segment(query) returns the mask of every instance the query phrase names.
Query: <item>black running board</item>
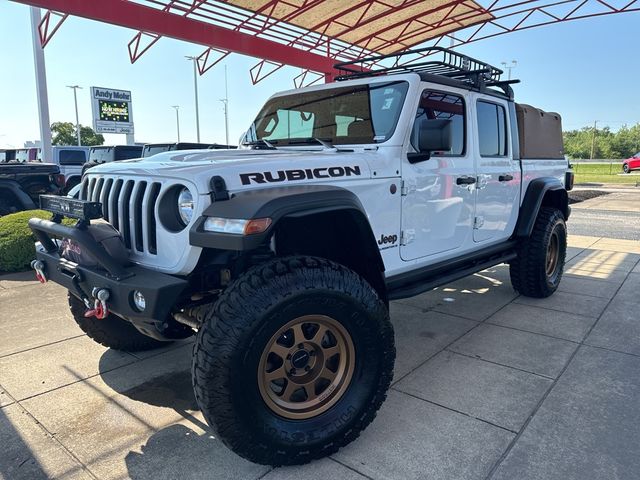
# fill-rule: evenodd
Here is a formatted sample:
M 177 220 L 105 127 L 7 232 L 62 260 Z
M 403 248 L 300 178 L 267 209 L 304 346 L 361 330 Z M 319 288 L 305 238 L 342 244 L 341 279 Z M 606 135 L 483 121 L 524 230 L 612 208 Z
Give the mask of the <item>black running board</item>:
M 463 257 L 439 263 L 413 271 L 387 278 L 386 282 L 389 300 L 395 300 L 412 297 L 462 278 L 498 264 L 508 262 L 516 258 L 515 242 L 511 241 L 499 245 L 493 246 Z

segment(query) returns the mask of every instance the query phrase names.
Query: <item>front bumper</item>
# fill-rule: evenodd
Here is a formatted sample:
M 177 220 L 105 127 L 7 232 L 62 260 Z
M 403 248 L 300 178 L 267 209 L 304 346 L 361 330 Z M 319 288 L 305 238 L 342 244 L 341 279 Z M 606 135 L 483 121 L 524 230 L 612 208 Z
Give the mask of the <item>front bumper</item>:
M 114 260 L 86 229 L 81 227 L 69 227 L 50 221 L 33 218 L 28 223 L 41 245 L 36 251 L 36 256 L 44 265 L 43 272 L 46 279 L 62 285 L 79 298 L 93 300 L 91 296 L 95 287 L 109 290 L 108 307 L 110 311 L 128 320 L 141 330 L 157 338 L 157 324 L 165 322 L 188 285 L 186 280 L 144 268 L 137 265 L 123 265 Z M 53 236 L 72 239 L 84 249 L 91 253 L 98 261 L 98 267 L 83 266 L 60 256 L 58 243 L 51 238 Z M 145 311 L 138 310 L 133 302 L 134 291 L 140 291 L 146 299 Z

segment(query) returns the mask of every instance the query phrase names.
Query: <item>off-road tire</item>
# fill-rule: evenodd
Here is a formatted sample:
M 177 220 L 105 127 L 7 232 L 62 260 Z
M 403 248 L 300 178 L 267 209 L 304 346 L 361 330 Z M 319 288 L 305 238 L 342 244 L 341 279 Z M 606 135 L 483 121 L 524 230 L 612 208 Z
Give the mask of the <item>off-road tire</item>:
M 510 276 L 512 285 L 515 290 L 524 296 L 538 298 L 545 298 L 553 294 L 557 289 L 561 280 L 564 269 L 567 241 L 567 233 L 564 215 L 556 208 L 542 207 L 538 215 L 531 236 L 520 241 L 517 247 L 517 258 L 510 263 Z M 547 256 L 551 240 L 554 235 L 557 235 L 558 248 L 556 265 L 552 272 L 547 273 Z
M 329 455 L 358 437 L 360 433 L 373 419 L 384 400 L 392 378 L 395 355 L 393 332 L 387 308 L 370 285 L 356 273 L 336 263 L 321 258 L 296 256 L 272 260 L 249 270 L 228 287 L 207 315 L 195 342 L 192 375 L 195 396 L 205 418 L 222 441 L 237 454 L 253 462 L 275 466 L 301 464 Z M 311 418 L 292 419 L 276 414 L 261 396 L 259 384 L 259 363 L 269 339 L 291 320 L 306 315 L 325 315 L 337 320 L 350 334 L 356 351 L 353 375 L 342 395 L 331 407 Z
M 136 329 L 132 324 L 112 313 L 103 319 L 97 319 L 94 317 L 85 317 L 86 308 L 83 302 L 69 292 L 68 299 L 71 312 L 77 324 L 88 336 L 101 345 L 117 350 L 132 352 L 149 350 L 166 346 L 169 342 L 159 341 L 145 335 Z
M 17 206 L 11 197 L 4 196 L 0 196 L 0 216 L 9 215 L 7 214 L 15 213 L 21 210 L 21 208 Z

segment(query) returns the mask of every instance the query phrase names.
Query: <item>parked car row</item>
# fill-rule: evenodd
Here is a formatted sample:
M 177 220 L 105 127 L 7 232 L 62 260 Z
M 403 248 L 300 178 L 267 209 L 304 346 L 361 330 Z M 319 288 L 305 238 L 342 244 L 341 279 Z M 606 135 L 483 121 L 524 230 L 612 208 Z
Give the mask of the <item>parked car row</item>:
M 60 194 L 64 186 L 64 178 L 58 166 L 50 163 L 30 162 L 20 163 L 12 161 L 0 163 L 0 216 L 24 210 L 35 209 L 39 204 L 39 194 Z
M 103 163 L 146 157 L 166 151 L 193 149 L 230 149 L 238 147 L 216 144 L 194 143 L 181 142 L 138 145 L 86 146 L 53 146 L 50 163 L 42 163 L 40 148 L 5 149 L 0 151 L 0 216 L 19 211 L 37 208 L 40 194 L 69 194 L 81 181 L 83 174 L 89 169 Z

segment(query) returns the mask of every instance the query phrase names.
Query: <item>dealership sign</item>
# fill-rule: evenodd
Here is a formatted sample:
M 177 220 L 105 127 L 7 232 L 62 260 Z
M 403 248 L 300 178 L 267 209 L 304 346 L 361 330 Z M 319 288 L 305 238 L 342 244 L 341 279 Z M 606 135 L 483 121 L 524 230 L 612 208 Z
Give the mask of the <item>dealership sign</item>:
M 132 107 L 131 92 L 129 91 L 111 89 L 96 87 L 91 87 L 93 123 L 94 130 L 98 133 L 115 133 L 134 134 L 134 127 L 132 115 Z

